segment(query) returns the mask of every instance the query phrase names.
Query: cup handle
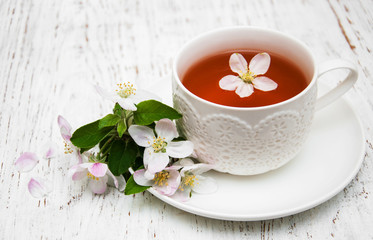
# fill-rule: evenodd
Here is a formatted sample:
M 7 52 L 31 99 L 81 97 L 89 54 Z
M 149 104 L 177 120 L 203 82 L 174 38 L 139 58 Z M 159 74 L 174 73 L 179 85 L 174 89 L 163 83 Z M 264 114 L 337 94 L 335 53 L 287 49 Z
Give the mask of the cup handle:
M 335 87 L 317 99 L 316 106 L 316 110 L 319 110 L 323 108 L 339 98 L 353 86 L 357 79 L 358 75 L 358 70 L 354 64 L 346 60 L 338 59 L 327 61 L 319 65 L 318 78 L 324 74 L 330 71 L 340 69 L 345 69 L 349 70 L 349 73 L 344 80 Z

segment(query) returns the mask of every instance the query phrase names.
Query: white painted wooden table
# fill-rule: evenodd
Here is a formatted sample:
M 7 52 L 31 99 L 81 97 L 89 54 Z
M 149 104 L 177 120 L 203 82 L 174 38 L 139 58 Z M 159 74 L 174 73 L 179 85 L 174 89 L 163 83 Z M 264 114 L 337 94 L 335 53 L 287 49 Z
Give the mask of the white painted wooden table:
M 373 78 L 373 0 L 350 1 L 346 0 L 262 1 L 226 0 L 161 1 L 55 0 L 1 0 L 0 5 L 0 220 L 0 239 L 223 239 L 373 239 L 373 233 L 373 146 Z M 354 180 L 337 196 L 315 208 L 292 216 L 272 220 L 253 222 L 234 222 L 209 219 L 184 212 L 168 205 L 148 193 L 126 196 L 111 188 L 104 196 L 93 195 L 82 182 L 72 182 L 67 176 L 67 169 L 72 164 L 61 155 L 56 159 L 42 161 L 31 173 L 19 174 L 12 163 L 24 151 L 41 151 L 42 145 L 49 141 L 53 141 L 63 148 L 56 122 L 57 115 L 62 114 L 76 127 L 97 119 L 110 111 L 113 104 L 101 99 L 92 88 L 93 83 L 107 88 L 119 81 L 134 80 L 144 87 L 148 87 L 160 80 L 170 76 L 173 59 L 178 49 L 189 39 L 208 30 L 231 25 L 247 25 L 269 27 L 290 34 L 306 43 L 314 52 L 319 62 L 334 58 L 348 58 L 358 65 L 360 75 L 356 86 L 346 94 L 362 121 L 366 137 L 366 155 L 361 169 Z M 31 197 L 27 190 L 27 181 L 33 176 L 43 177 L 53 182 L 53 193 L 41 200 Z

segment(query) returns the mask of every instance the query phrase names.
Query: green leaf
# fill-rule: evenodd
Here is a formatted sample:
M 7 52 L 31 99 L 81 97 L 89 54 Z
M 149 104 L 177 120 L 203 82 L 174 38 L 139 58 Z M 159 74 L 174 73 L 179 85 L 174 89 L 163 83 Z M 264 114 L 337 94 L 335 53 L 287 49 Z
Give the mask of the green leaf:
M 80 153 L 84 153 L 84 152 L 89 150 L 91 148 L 80 148 Z
M 109 127 L 111 126 L 115 126 L 118 122 L 120 119 L 121 118 L 117 115 L 113 114 L 109 114 L 107 115 L 103 118 L 99 120 L 99 128 Z
M 113 109 L 113 113 L 119 116 L 120 117 L 122 117 L 122 114 L 124 110 L 118 103 L 116 103 Z
M 99 142 L 99 148 L 101 149 L 105 144 L 105 143 L 112 137 L 108 136 L 106 137 L 102 140 Z
M 135 171 L 136 170 L 143 168 L 143 159 L 142 155 L 141 157 L 138 156 L 135 161 L 135 162 L 132 167 Z
M 181 136 L 178 137 L 173 139 L 172 141 L 174 142 L 183 141 L 187 140 L 187 139 Z
M 139 193 L 144 191 L 151 187 L 149 186 L 142 186 L 137 184 L 134 180 L 132 175 L 128 180 L 126 184 L 125 190 L 124 191 L 125 195 L 129 195 Z
M 99 124 L 100 120 L 91 123 L 83 126 L 77 129 L 73 134 L 70 140 L 76 147 L 87 150 L 93 147 L 106 137 L 113 128 L 114 127 L 107 127 L 99 128 Z
M 108 160 L 108 166 L 111 172 L 116 176 L 118 176 L 128 171 L 128 168 L 131 167 L 134 162 L 135 162 L 138 151 L 137 145 L 132 141 L 127 142 L 127 144 L 122 140 L 117 140 L 112 144 Z
M 153 100 L 149 100 L 141 102 L 140 103 L 136 105 L 138 111 L 134 111 L 134 120 L 137 125 L 148 125 L 154 122 L 164 118 L 167 118 L 171 120 L 178 119 L 182 117 L 182 115 L 176 111 L 176 110 L 169 106 L 157 101 Z
M 126 119 L 121 119 L 118 123 L 117 130 L 119 137 L 122 137 L 125 132 L 127 129 Z

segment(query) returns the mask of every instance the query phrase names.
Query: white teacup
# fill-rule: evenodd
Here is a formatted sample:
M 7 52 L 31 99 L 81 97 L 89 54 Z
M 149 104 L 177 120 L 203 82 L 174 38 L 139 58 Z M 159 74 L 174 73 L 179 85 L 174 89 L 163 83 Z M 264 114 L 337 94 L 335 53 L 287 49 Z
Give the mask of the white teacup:
M 358 74 L 355 66 L 346 60 L 337 60 L 329 61 L 317 66 L 313 54 L 307 46 L 295 38 L 273 30 L 251 27 L 232 27 L 212 31 L 199 36 L 187 43 L 177 55 L 173 67 L 173 96 L 174 106 L 184 117 L 177 121 L 178 131 L 194 143 L 196 153 L 200 161 L 213 164 L 215 170 L 237 175 L 251 175 L 263 173 L 280 167 L 290 161 L 301 149 L 310 130 L 315 108 L 319 109 L 334 101 L 351 88 L 357 79 Z M 308 81 L 308 86 L 299 94 L 285 101 L 276 104 L 260 107 L 232 107 L 216 104 L 205 100 L 195 95 L 183 86 L 182 79 L 188 69 L 202 58 L 224 51 L 230 51 L 240 49 L 247 49 L 275 53 L 292 60 L 302 70 Z M 329 71 L 342 68 L 350 70 L 348 76 L 336 87 L 321 97 L 317 99 L 317 80 L 319 76 Z

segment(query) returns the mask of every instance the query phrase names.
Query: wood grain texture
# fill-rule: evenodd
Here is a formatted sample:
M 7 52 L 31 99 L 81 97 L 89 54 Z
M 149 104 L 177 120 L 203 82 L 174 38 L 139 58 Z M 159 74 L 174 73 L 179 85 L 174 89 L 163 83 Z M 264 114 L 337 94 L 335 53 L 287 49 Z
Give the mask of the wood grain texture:
M 0 234 L 0 239 L 226 239 L 373 239 L 373 167 L 372 163 L 373 157 L 373 77 L 373 0 L 316 0 L 290 1 L 199 0 L 183 1 L 163 0 L 155 1 L 125 0 L 121 1 L 55 0 L 43 1 L 1 0 L 0 5 Z M 14 167 L 13 162 L 23 151 L 35 151 L 41 154 L 44 143 L 52 141 L 63 147 L 56 122 L 57 115 L 62 114 L 76 127 L 94 120 L 110 111 L 112 104 L 99 98 L 92 87 L 95 83 L 108 88 L 121 81 L 135 80 L 144 88 L 154 88 L 161 79 L 169 79 L 173 58 L 182 44 L 196 35 L 215 28 L 235 25 L 247 25 L 268 27 L 285 32 L 305 42 L 314 52 L 319 61 L 335 58 L 347 58 L 358 64 L 360 76 L 357 83 L 347 96 L 361 118 L 366 136 L 366 154 L 362 168 L 354 180 L 339 194 L 324 204 L 302 213 L 278 219 L 254 222 L 237 222 L 214 220 L 183 212 L 164 203 L 148 193 L 125 196 L 112 188 L 103 196 L 96 196 L 87 190 L 84 183 L 70 181 L 67 176 L 68 169 L 73 163 L 62 155 L 49 161 L 43 159 L 31 173 L 19 174 Z M 41 176 L 52 182 L 54 189 L 51 195 L 41 200 L 32 198 L 27 191 L 27 183 L 31 176 Z

